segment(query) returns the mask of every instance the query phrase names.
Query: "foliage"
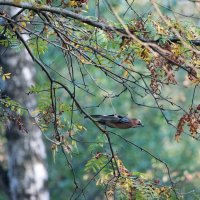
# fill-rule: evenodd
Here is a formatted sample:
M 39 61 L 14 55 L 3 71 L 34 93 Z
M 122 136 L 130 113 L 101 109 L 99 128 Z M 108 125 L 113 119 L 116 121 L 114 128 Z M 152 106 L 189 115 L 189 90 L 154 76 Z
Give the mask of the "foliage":
M 170 163 L 179 163 L 177 159 L 169 159 L 162 148 L 170 149 L 172 145 L 169 139 L 169 132 L 175 132 L 175 139 L 178 141 L 186 135 L 199 140 L 199 132 L 200 120 L 198 96 L 200 78 L 199 57 L 200 59 L 199 37 L 200 29 L 196 24 L 178 20 L 162 12 L 155 1 L 151 1 L 152 13 L 146 13 L 141 17 L 127 1 L 121 1 L 127 6 L 127 10 L 122 13 L 116 11 L 118 7 L 113 6 L 106 1 L 102 4 L 98 1 L 77 0 L 61 1 L 44 0 L 25 4 L 22 0 L 10 4 L 23 10 L 12 17 L 6 15 L 6 10 L 2 12 L 1 16 L 7 23 L 1 26 L 2 39 L 0 43 L 6 47 L 13 47 L 16 42 L 18 51 L 23 45 L 37 65 L 38 82 L 29 88 L 26 95 L 37 95 L 38 106 L 31 114 L 47 139 L 51 144 L 51 148 L 55 165 L 62 162 L 57 154 L 61 148 L 71 177 L 71 183 L 66 183 L 72 191 L 71 199 L 81 197 L 93 180 L 107 198 L 116 197 L 120 199 L 167 199 L 180 198 L 180 194 L 172 178 L 171 171 L 181 170 L 179 166 L 171 170 L 168 165 L 163 159 L 168 159 Z M 101 114 L 120 113 L 141 117 L 145 120 L 147 128 L 133 131 L 139 136 L 132 136 L 132 130 L 127 130 L 123 136 L 116 131 L 105 130 L 91 118 L 90 114 L 97 113 L 97 109 Z M 20 129 L 24 129 L 21 117 L 27 109 L 7 96 L 1 96 L 0 100 L 4 121 L 8 119 L 17 122 Z M 151 169 L 153 161 L 147 158 L 148 156 L 160 163 L 153 166 L 159 168 L 158 177 L 163 180 L 155 181 L 156 173 Z M 0 75 L 5 82 L 13 76 L 9 72 L 5 73 L 0 69 Z M 111 17 L 105 18 L 102 7 L 108 6 Z M 102 132 L 94 131 L 92 125 L 83 118 L 87 118 Z M 173 146 L 173 155 L 177 154 L 178 143 Z M 134 148 L 145 153 L 141 158 Z M 82 167 L 81 172 L 75 173 L 77 165 Z M 94 3 L 98 12 L 94 15 Z M 144 170 L 145 179 L 140 171 Z M 156 154 L 150 152 L 152 147 Z M 149 145 L 147 150 L 142 146 Z M 136 143 L 131 140 L 136 137 Z M 82 174 L 86 179 L 81 180 Z M 144 143 L 151 139 L 151 143 Z M 28 39 L 23 39 L 25 34 Z M 131 161 L 133 156 L 134 166 Z M 152 177 L 147 177 L 149 172 Z M 143 129 L 146 135 L 142 135 Z M 188 129 L 183 125 L 187 124 Z M 126 13 L 132 11 L 130 15 Z M 192 95 L 192 100 L 188 98 Z
M 13 122 L 18 126 L 19 130 L 21 130 L 25 132 L 27 132 L 26 128 L 25 128 L 23 123 L 22 116 L 26 113 L 27 109 L 19 104 L 19 103 L 7 96 L 3 96 L 3 98 L 0 94 L 0 109 L 1 113 L 0 115 L 1 121 L 4 125 L 8 119 L 9 120 Z M 11 73 L 3 73 L 3 70 L 1 66 L 0 68 L 0 77 L 3 82 L 7 81 L 6 80 L 11 78 Z
M 180 136 L 183 132 L 183 127 L 187 122 L 187 126 L 189 126 L 189 130 L 191 134 L 193 137 L 197 137 L 198 131 L 199 122 L 200 116 L 200 105 L 199 105 L 195 108 L 191 108 L 189 112 L 189 113 L 184 114 L 181 118 L 179 122 L 177 131 L 176 136 L 176 140 L 178 140 L 179 142 Z
M 152 182 L 152 183 L 146 180 L 142 177 L 141 173 L 136 172 L 132 173 L 129 172 L 120 159 L 116 157 L 110 160 L 109 157 L 110 156 L 99 153 L 97 153 L 92 159 L 88 161 L 85 167 L 85 171 L 88 173 L 92 172 L 95 174 L 91 180 L 95 178 L 97 185 L 106 185 L 106 193 L 108 197 L 113 197 L 116 191 L 119 198 L 130 199 L 162 199 L 160 198 L 169 199 L 170 197 L 170 188 L 165 187 L 161 187 L 158 185 L 159 181 Z M 115 160 L 118 165 L 119 169 L 119 173 L 117 176 L 113 174 L 112 164 Z

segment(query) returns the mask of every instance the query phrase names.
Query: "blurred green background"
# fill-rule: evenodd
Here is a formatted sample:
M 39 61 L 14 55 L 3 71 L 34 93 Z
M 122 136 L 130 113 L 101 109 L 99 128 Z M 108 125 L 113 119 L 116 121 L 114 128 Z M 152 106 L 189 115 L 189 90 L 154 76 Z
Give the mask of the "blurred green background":
M 84 77 L 86 81 L 90 86 L 90 91 L 96 94 L 95 96 L 86 93 L 81 90 L 77 89 L 76 96 L 81 103 L 83 107 L 92 107 L 85 110 L 90 114 L 111 114 L 115 113 L 138 118 L 142 120 L 144 127 L 135 129 L 121 130 L 114 129 L 113 131 L 150 152 L 168 164 L 173 179 L 177 184 L 177 188 L 179 192 L 184 194 L 184 199 L 200 199 L 200 158 L 199 142 L 186 134 L 183 134 L 179 143 L 175 142 L 175 136 L 176 130 L 166 122 L 160 110 L 137 105 L 132 101 L 128 92 L 124 93 L 118 97 L 114 98 L 107 98 L 100 106 L 96 106 L 103 100 L 105 93 L 97 86 L 100 86 L 113 94 L 119 93 L 123 88 L 118 85 L 99 70 L 89 67 L 87 69 L 95 80 L 97 84 L 96 86 L 89 76 Z M 130 172 L 142 172 L 147 179 L 158 180 L 163 184 L 170 185 L 166 169 L 163 164 L 157 161 L 139 149 L 127 143 L 118 137 L 110 135 L 114 150 Z M 44 136 L 48 157 L 49 187 L 52 200 L 66 200 L 72 193 L 74 189 L 73 178 L 71 171 L 68 166 L 65 158 L 60 148 L 56 153 L 55 160 L 51 149 L 51 144 Z M 84 171 L 84 167 L 88 160 L 98 152 L 109 153 L 109 148 L 107 144 L 101 145 L 90 143 L 76 143 L 72 153 L 66 154 L 74 167 L 77 182 L 79 186 L 84 187 L 88 181 Z M 177 85 L 170 86 L 162 88 L 166 96 L 169 96 L 175 102 L 183 108 L 187 109 L 191 103 L 194 85 L 187 83 L 186 75 L 183 71 L 176 74 Z M 82 114 L 75 110 L 73 119 L 74 123 L 80 124 L 84 126 L 87 130 L 79 130 L 76 134 L 75 138 L 82 141 L 93 142 L 106 140 L 104 135 L 102 135 L 95 125 L 87 119 L 84 119 Z M 54 47 L 50 46 L 48 52 L 43 55 L 43 60 L 61 74 L 67 78 L 67 66 L 61 52 Z M 187 1 L 160 1 L 165 6 L 170 7 L 178 12 L 191 14 L 193 8 L 193 14 L 198 14 L 197 10 L 194 3 Z M 144 18 L 152 11 L 152 7 L 149 1 L 134 1 L 134 8 L 137 14 L 130 10 L 126 14 L 123 19 L 125 21 L 138 15 Z M 93 180 L 88 186 L 85 192 L 87 199 L 104 199 L 103 188 L 96 186 Z M 165 116 L 176 126 L 183 112 L 179 111 L 164 111 Z M 108 1 L 114 6 L 115 10 L 123 15 L 127 8 L 127 3 L 123 0 L 114 1 Z M 100 17 L 111 20 L 115 20 L 104 3 L 100 3 Z M 156 106 L 151 96 L 140 97 L 135 94 L 134 98 L 137 102 L 146 104 Z M 62 102 L 66 102 L 66 105 L 71 106 L 71 101 L 69 96 L 60 89 L 57 94 Z M 85 15 L 96 16 L 95 1 L 89 1 L 88 10 Z M 176 19 L 180 21 L 186 21 L 197 25 L 200 23 L 199 19 L 185 18 L 180 15 L 175 15 Z M 38 68 L 36 80 L 37 84 L 44 85 L 47 80 Z M 145 64 L 136 60 L 134 63 L 137 69 L 144 70 Z M 200 94 L 200 89 L 198 87 L 193 105 L 199 104 Z M 174 17 L 174 13 L 162 7 L 162 11 L 167 15 Z M 67 131 L 71 125 L 66 123 L 66 127 L 62 131 L 63 135 L 67 136 Z M 0 188 L 0 200 L 8 199 Z M 78 80 L 81 75 L 78 67 L 74 67 L 75 71 Z M 53 131 L 51 130 L 43 134 L 51 138 Z M 51 72 L 52 76 L 61 78 L 52 71 Z M 70 122 L 70 116 L 67 112 L 65 116 Z M 142 92 L 137 87 L 136 92 Z M 67 81 L 63 79 L 63 83 L 67 84 Z M 73 65 L 77 65 L 75 59 Z M 37 101 L 41 101 L 40 97 Z

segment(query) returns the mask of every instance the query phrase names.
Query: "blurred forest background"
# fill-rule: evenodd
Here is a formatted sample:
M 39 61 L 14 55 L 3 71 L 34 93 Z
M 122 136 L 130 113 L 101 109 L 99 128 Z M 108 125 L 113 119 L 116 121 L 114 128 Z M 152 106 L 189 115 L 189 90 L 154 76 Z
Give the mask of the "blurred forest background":
M 111 143 L 114 153 L 128 170 L 134 175 L 158 184 L 171 187 L 170 181 L 165 163 L 168 167 L 178 195 L 184 199 L 200 199 L 200 151 L 198 133 L 193 138 L 188 129 L 187 125 L 178 142 L 175 138 L 176 128 L 185 110 L 189 113 L 189 107 L 199 105 L 200 95 L 199 83 L 193 82 L 188 78 L 188 74 L 183 70 L 174 73 L 176 84 L 157 85 L 166 98 L 158 102 L 166 109 L 160 108 L 151 94 L 146 94 L 142 88 L 135 85 L 131 88 L 133 92 L 124 91 L 124 85 L 116 82 L 103 71 L 91 66 L 85 58 L 79 57 L 79 61 L 72 55 L 64 57 L 62 49 L 46 42 L 35 49 L 40 52 L 39 59 L 43 62 L 53 79 L 61 81 L 73 91 L 73 84 L 67 81 L 70 72 L 74 75 L 77 86 L 89 85 L 89 90 L 76 89 L 76 98 L 88 114 L 118 114 L 141 119 L 145 127 L 130 129 L 109 129 L 118 135 L 110 134 Z M 64 111 L 60 117 L 59 132 L 65 139 L 66 147 L 62 147 L 51 142 L 55 129 L 54 124 L 40 123 L 47 154 L 48 185 L 51 199 L 65 200 L 70 199 L 105 199 L 106 184 L 94 181 L 99 177 L 93 177 L 86 169 L 91 158 L 99 155 L 97 154 L 107 155 L 111 154 L 106 137 L 91 120 L 85 118 L 74 103 L 72 98 L 57 85 L 56 90 L 57 106 Z M 98 19 L 108 25 L 112 23 L 117 25 L 119 22 L 109 6 L 113 9 L 125 24 L 139 20 L 148 21 L 150 16 L 156 23 L 161 20 L 151 1 L 143 0 L 111 0 L 107 1 L 95 0 L 89 1 L 78 8 L 65 8 L 76 12 L 91 19 Z M 196 1 L 182 0 L 170 0 L 168 1 L 157 1 L 157 5 L 164 15 L 174 20 L 187 30 L 185 27 L 194 27 L 198 30 L 195 34 L 199 40 L 200 32 L 200 3 Z M 51 103 L 49 92 L 50 84 L 46 75 L 36 65 L 35 85 L 31 86 L 27 93 L 35 93 L 38 106 L 32 114 L 36 115 L 39 110 L 45 110 Z M 127 50 L 123 55 L 117 55 L 118 50 L 124 45 L 120 37 L 116 38 L 109 38 L 102 29 L 95 33 L 97 44 L 109 51 L 110 57 L 118 63 L 120 59 L 125 58 L 131 51 Z M 5 123 L 2 123 L 0 131 L 0 164 L 2 169 L 7 170 L 7 140 L 5 136 Z M 133 69 L 140 73 L 148 73 L 146 62 L 138 57 L 132 63 Z M 0 187 L 0 200 L 10 199 L 4 187 Z M 115 64 L 105 60 L 102 65 L 111 71 Z M 78 38 L 75 47 L 80 48 L 78 43 L 88 39 L 79 34 L 74 35 Z M 116 67 L 115 72 L 126 78 L 130 76 Z M 74 196 L 71 196 L 75 188 L 73 172 L 78 186 Z M 73 72 L 66 67 L 71 62 L 73 66 Z M 151 32 L 156 31 L 150 26 L 144 28 Z M 127 197 L 120 197 L 115 194 L 117 199 L 131 199 Z M 151 154 L 159 158 L 162 162 L 149 155 Z M 173 193 L 172 196 L 168 199 L 177 199 Z M 14 46 L 15 51 L 21 51 L 18 47 Z M 74 23 L 75 28 L 81 25 Z M 67 139 L 71 135 L 74 140 Z M 83 195 L 80 188 L 85 190 Z M 124 64 L 131 65 L 124 60 Z M 141 149 L 146 149 L 149 154 Z M 175 104 L 169 103 L 167 99 Z M 51 4 L 56 5 L 56 1 Z M 36 26 L 40 30 L 40 25 Z M 88 51 L 88 56 L 92 53 Z M 117 136 L 121 135 L 124 139 Z M 155 40 L 157 36 L 153 36 Z M 147 85 L 151 84 L 147 81 Z M 134 145 L 126 141 L 134 143 Z

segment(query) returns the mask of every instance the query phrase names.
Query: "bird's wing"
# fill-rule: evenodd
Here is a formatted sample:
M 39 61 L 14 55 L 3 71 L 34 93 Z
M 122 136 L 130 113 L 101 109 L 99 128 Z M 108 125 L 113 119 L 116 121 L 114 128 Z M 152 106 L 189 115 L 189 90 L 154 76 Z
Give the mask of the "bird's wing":
M 130 119 L 128 117 L 124 116 L 118 116 L 120 120 L 121 123 L 129 123 L 130 121 Z
M 117 122 L 122 123 L 127 123 L 131 121 L 125 116 L 117 115 L 113 115 L 113 114 L 111 115 L 91 115 L 91 117 L 92 117 L 98 121 L 99 122 L 105 123 L 106 122 L 119 123 Z
M 97 119 L 102 117 L 104 115 L 90 115 L 92 118 Z
M 92 117 L 99 122 L 103 122 L 102 123 L 110 121 L 111 123 L 111 121 L 114 122 L 118 122 L 119 120 L 119 118 L 114 115 L 91 115 L 91 117 Z

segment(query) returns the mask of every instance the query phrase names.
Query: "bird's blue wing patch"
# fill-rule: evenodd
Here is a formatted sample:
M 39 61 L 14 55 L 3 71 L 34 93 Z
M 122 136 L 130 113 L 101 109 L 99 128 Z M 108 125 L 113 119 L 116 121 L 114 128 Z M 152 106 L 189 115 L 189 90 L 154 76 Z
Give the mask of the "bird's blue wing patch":
M 119 122 L 124 123 L 129 123 L 130 122 L 129 117 L 128 119 L 125 115 L 124 117 L 121 117 L 119 121 Z

